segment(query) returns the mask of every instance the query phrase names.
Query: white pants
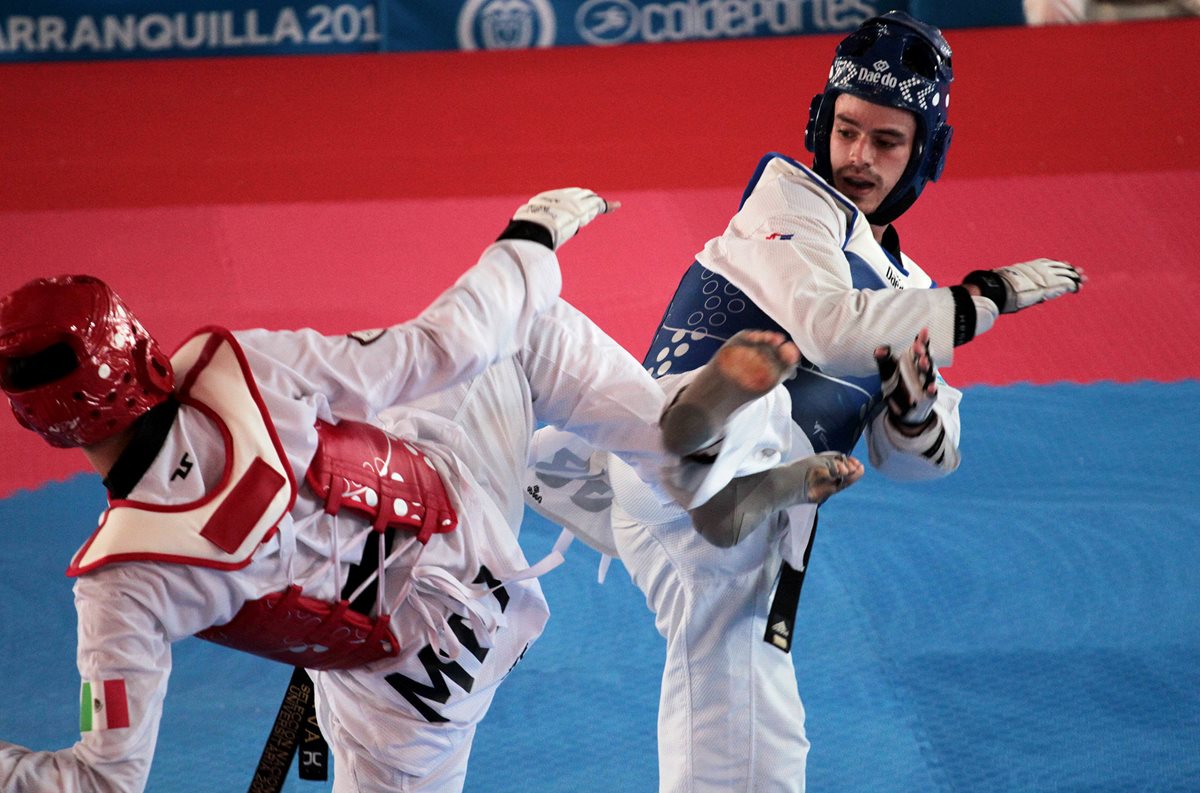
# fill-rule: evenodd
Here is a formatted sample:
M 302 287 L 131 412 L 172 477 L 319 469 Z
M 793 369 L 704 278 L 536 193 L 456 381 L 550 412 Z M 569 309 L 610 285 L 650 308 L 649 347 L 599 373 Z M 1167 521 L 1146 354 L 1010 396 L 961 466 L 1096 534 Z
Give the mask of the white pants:
M 474 728 L 440 764 L 421 776 L 408 774 L 376 759 L 366 748 L 356 744 L 340 722 L 326 711 L 320 720 L 331 725 L 326 730 L 336 769 L 332 793 L 455 793 L 464 787 L 469 755 L 473 744 Z
M 791 656 L 764 641 L 771 596 L 782 559 L 785 519 L 776 517 L 729 550 L 710 545 L 694 529 L 684 507 L 701 504 L 732 478 L 766 469 L 811 452 L 811 447 L 792 421 L 790 396 L 781 386 L 763 398 L 742 407 L 725 426 L 719 456 L 706 466 L 670 459 L 652 485 L 639 480 L 633 469 L 613 456 L 595 457 L 585 444 L 573 444 L 568 437 L 541 429 L 534 450 L 535 464 L 527 481 L 528 505 L 605 553 L 616 552 L 645 596 L 668 647 L 659 710 L 660 793 L 801 793 L 804 789 L 808 741 Z M 610 483 L 614 495 L 603 510 L 580 510 L 581 481 L 591 502 L 597 502 L 598 479 Z M 668 400 L 695 372 L 658 380 Z
M 656 626 L 668 643 L 659 706 L 658 740 L 661 793 L 803 793 L 808 745 L 792 657 L 764 641 L 768 610 L 781 560 L 782 527 L 777 523 L 760 528 L 735 547 L 726 550 L 711 545 L 695 531 L 686 515 L 666 523 L 645 524 L 613 505 L 613 530 L 620 556 L 656 616 Z

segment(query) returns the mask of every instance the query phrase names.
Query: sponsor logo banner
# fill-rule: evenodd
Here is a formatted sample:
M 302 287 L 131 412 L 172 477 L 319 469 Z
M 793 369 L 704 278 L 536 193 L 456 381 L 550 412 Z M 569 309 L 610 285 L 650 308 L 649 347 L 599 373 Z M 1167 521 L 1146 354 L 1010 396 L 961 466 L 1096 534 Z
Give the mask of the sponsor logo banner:
M 879 0 L 669 0 L 662 2 L 640 0 L 469 0 L 458 4 L 457 46 L 463 50 L 524 48 L 537 46 L 570 45 L 607 46 L 630 43 L 648 43 L 838 32 L 852 30 L 869 17 L 904 4 Z
M 852 30 L 868 18 L 897 4 L 867 0 L 672 0 L 668 2 L 635 2 L 631 0 L 584 0 L 574 13 L 574 28 L 581 42 L 601 46 L 627 43 L 724 39 L 741 37 L 825 33 Z
M 464 50 L 487 49 L 510 49 L 551 46 L 555 44 L 557 21 L 556 13 L 549 0 L 467 0 L 459 12 L 457 23 L 457 40 L 459 48 Z
M 521 49 L 556 46 L 597 46 L 849 31 L 871 16 L 904 3 L 870 0 L 334 0 L 319 3 L 290 0 L 117 0 L 99 4 L 76 0 L 24 0 L 17 11 L 8 3 L 0 12 L 0 61 L 388 51 Z

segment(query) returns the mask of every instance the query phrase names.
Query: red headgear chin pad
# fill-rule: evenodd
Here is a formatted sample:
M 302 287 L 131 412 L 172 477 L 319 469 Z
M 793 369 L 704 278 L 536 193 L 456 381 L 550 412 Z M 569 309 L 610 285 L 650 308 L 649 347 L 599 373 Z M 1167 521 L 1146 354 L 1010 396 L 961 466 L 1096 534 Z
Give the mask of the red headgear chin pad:
M 141 415 L 167 398 L 175 384 L 169 359 L 116 294 L 105 283 L 93 277 L 79 275 L 34 280 L 0 299 L 0 383 L 20 423 L 41 435 L 53 446 L 66 447 L 89 445 L 121 433 Z

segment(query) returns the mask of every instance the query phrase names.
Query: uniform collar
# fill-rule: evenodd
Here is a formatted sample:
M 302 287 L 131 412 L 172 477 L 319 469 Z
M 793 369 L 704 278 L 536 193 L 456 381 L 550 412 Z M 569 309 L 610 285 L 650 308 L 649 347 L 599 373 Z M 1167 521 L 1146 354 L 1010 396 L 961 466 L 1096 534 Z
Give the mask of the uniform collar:
M 138 418 L 134 425 L 134 431 L 128 444 L 111 467 L 103 482 L 111 499 L 125 499 L 144 475 L 163 446 L 174 423 L 180 404 L 173 396 L 169 396 L 165 401 L 155 406 Z
M 893 225 L 889 224 L 885 229 L 880 243 L 884 250 L 890 254 L 898 261 L 901 255 L 900 241 L 898 233 Z

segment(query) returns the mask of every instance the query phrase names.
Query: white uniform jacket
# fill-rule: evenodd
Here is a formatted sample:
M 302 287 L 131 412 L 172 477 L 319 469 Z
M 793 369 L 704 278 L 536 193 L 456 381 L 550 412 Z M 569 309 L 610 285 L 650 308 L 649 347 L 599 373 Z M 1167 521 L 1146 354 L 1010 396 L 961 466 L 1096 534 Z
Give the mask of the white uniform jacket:
M 829 377 L 875 375 L 874 348 L 886 343 L 896 350 L 907 349 L 922 328 L 929 327 L 931 352 L 940 366 L 952 364 L 955 308 L 949 289 L 933 289 L 932 279 L 906 255 L 889 256 L 873 236 L 867 219 L 853 204 L 812 171 L 784 157 L 765 157 L 758 179 L 723 234 L 709 241 L 696 257 L 702 266 L 726 278 L 790 335 L 805 357 Z M 881 412 L 867 428 L 872 466 L 890 478 L 908 480 L 938 478 L 956 469 L 959 422 L 957 407 L 962 393 L 942 382 L 936 408 L 945 432 L 944 448 L 950 451 L 939 465 L 921 453 L 930 446 L 931 438 L 907 438 L 894 431 Z M 975 299 L 978 314 L 988 326 L 996 308 L 989 300 Z

